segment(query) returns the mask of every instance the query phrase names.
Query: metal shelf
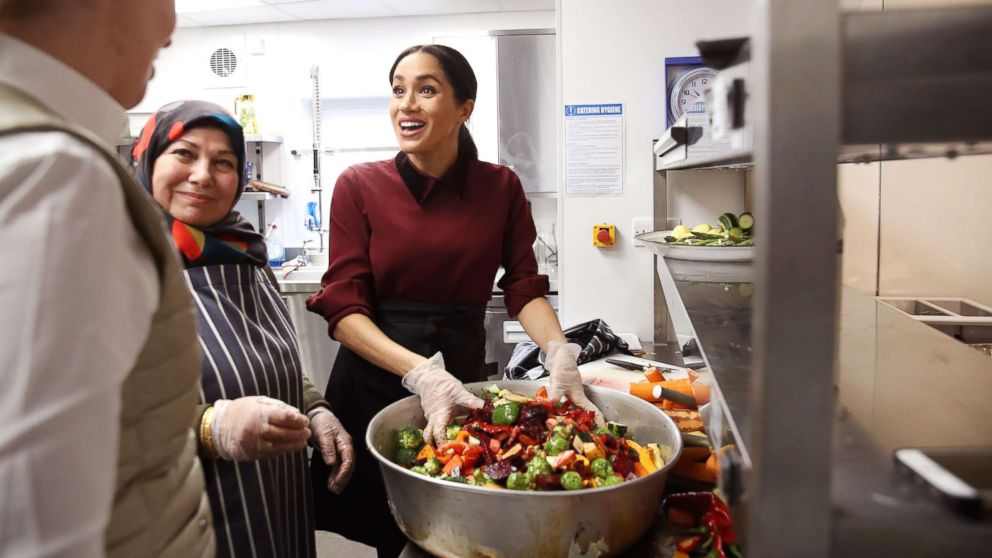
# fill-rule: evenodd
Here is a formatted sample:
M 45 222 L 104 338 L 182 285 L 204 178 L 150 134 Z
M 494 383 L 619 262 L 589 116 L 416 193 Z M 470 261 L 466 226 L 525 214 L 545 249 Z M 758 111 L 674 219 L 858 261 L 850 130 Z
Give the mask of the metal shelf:
M 253 191 L 244 191 L 241 196 L 240 201 L 256 201 L 261 202 L 270 200 L 275 199 L 280 199 L 279 197 L 267 192 Z
M 279 144 L 283 143 L 283 138 L 280 136 L 268 134 L 246 134 L 244 137 L 246 143 L 268 143 Z
M 841 140 L 837 157 L 837 163 L 847 163 L 992 154 L 992 115 L 988 103 L 988 91 L 992 90 L 992 16 L 992 6 L 846 13 L 841 15 Z M 681 120 L 670 128 L 656 146 L 656 171 L 747 167 L 753 163 L 751 145 L 721 153 L 694 154 L 693 136 L 699 136 L 701 128 L 688 128 Z M 748 80 L 749 73 L 734 66 L 721 71 L 737 77 L 744 76 L 747 83 L 746 102 L 725 108 L 726 114 L 736 114 L 747 129 L 755 123 L 749 106 L 756 84 Z M 949 90 L 954 94 L 944 103 L 937 101 L 947 96 Z

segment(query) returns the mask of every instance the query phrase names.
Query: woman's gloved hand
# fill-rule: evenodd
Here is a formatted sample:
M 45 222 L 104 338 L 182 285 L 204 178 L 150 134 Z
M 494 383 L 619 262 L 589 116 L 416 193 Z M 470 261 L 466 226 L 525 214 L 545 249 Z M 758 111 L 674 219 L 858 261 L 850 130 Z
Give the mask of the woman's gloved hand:
M 238 461 L 270 458 L 285 453 L 297 451 L 304 448 L 311 435 L 308 418 L 293 407 L 281 401 L 263 396 L 248 396 L 230 400 L 219 400 L 214 403 L 214 413 L 210 424 L 214 449 L 221 458 Z
M 571 402 L 581 409 L 596 413 L 596 423 L 600 425 L 605 424 L 601 411 L 586 397 L 583 388 L 582 379 L 578 370 L 577 359 L 581 351 L 579 344 L 550 341 L 546 353 L 546 366 L 550 371 L 550 385 L 548 391 L 548 400 L 556 402 L 563 396 L 567 397 Z
M 353 471 L 354 459 L 353 441 L 350 435 L 332 412 L 325 407 L 316 407 L 308 413 L 312 434 L 311 439 L 313 446 L 321 453 L 324 463 L 332 469 L 327 481 L 327 486 L 330 491 L 336 494 L 340 494 L 350 480 Z
M 470 408 L 481 408 L 484 404 L 483 400 L 467 391 L 461 382 L 445 370 L 442 353 L 438 352 L 429 359 L 410 370 L 402 379 L 402 385 L 410 391 L 420 396 L 422 408 L 427 421 L 424 436 L 426 442 L 432 444 L 436 441 L 446 441 L 445 430 L 452 417 L 456 406 L 462 406 Z

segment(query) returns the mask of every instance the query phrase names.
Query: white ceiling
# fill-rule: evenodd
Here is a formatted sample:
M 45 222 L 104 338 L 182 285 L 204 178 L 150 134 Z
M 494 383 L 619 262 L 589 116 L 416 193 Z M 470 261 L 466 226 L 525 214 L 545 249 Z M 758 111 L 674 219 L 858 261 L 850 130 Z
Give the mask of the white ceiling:
M 188 27 L 331 19 L 389 17 L 542 10 L 555 10 L 555 0 L 214 0 L 210 2 L 191 0 L 178 0 L 177 5 L 178 27 Z

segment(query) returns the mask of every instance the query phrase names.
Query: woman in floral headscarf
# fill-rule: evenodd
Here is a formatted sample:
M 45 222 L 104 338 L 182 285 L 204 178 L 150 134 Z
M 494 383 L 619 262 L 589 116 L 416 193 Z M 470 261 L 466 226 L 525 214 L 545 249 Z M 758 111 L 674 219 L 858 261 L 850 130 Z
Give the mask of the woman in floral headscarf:
M 168 228 L 184 262 L 184 271 L 198 316 L 198 336 L 204 353 L 200 413 L 197 431 L 218 542 L 218 556 L 315 557 L 313 514 L 305 444 L 310 440 L 324 462 L 332 467 L 327 488 L 338 492 L 350 478 L 353 456 L 351 438 L 301 371 L 296 336 L 287 309 L 270 277 L 264 240 L 234 208 L 245 182 L 245 145 L 241 126 L 219 106 L 201 101 L 182 101 L 166 105 L 149 119 L 132 151 L 139 179 L 165 211 Z

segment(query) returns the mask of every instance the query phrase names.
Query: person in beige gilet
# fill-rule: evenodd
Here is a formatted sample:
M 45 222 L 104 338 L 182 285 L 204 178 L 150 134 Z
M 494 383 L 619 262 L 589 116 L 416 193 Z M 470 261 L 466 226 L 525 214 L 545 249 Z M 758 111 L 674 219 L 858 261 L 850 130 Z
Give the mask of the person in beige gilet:
M 201 360 L 192 308 L 175 251 L 166 239 L 159 211 L 110 149 L 125 127 L 124 107 L 134 107 L 143 97 L 157 51 L 167 45 L 175 25 L 174 0 L 0 0 L 0 258 L 4 263 L 0 277 L 0 395 L 0 557 L 211 557 L 216 552 L 212 524 L 192 428 Z

